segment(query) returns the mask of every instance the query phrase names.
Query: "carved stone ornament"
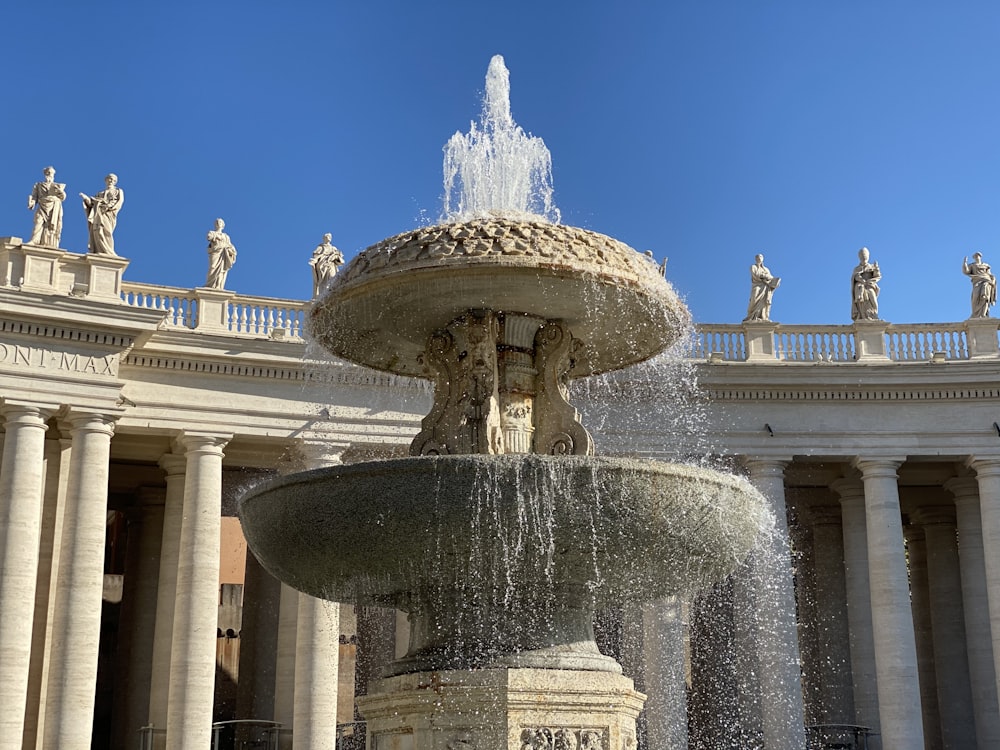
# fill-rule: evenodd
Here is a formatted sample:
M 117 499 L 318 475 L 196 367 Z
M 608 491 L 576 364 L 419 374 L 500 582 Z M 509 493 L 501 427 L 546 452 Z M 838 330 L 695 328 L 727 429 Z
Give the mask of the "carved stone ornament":
M 521 750 L 605 750 L 609 747 L 606 738 L 606 731 L 602 729 L 586 729 L 539 727 L 529 727 L 523 729 L 521 733 Z

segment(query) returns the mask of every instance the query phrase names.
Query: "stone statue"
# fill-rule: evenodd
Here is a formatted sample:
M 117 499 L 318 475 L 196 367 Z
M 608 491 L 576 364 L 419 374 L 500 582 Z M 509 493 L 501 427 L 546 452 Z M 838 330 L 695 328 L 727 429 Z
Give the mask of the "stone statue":
M 54 182 L 55 170 L 53 166 L 43 168 L 44 181 L 35 183 L 31 194 L 28 198 L 27 207 L 35 210 L 33 229 L 29 244 L 58 248 L 60 243 L 63 220 L 63 201 L 66 197 L 65 184 Z
M 858 251 L 859 263 L 854 269 L 852 275 L 852 301 L 851 314 L 852 320 L 879 320 L 878 299 L 880 291 L 878 282 L 881 278 L 881 273 L 877 262 L 869 263 L 869 250 L 863 247 Z
M 751 289 L 747 312 L 744 321 L 770 321 L 770 310 L 774 291 L 780 284 L 780 278 L 772 276 L 768 268 L 763 264 L 764 256 L 758 253 L 755 257 L 755 264 L 750 267 Z
M 225 222 L 219 217 L 215 223 L 215 229 L 207 232 L 209 267 L 205 287 L 217 289 L 223 289 L 229 271 L 235 263 L 237 252 L 228 235 L 224 232 Z
M 344 263 L 344 257 L 341 251 L 331 244 L 332 235 L 328 233 L 323 235 L 323 242 L 316 247 L 309 262 L 313 272 L 313 298 L 320 296 L 325 290 L 336 274 L 339 266 Z
M 995 304 L 997 297 L 997 281 L 995 276 L 992 272 L 989 264 L 982 262 L 982 254 L 976 251 L 973 255 L 973 263 L 969 264 L 967 256 L 963 261 L 963 273 L 969 277 L 972 283 L 971 306 L 971 318 L 983 318 L 990 317 L 990 307 Z
M 113 233 L 116 227 L 117 217 L 124 200 L 124 191 L 117 187 L 117 176 L 112 173 L 105 177 L 106 188 L 92 197 L 83 193 L 79 194 L 82 199 L 88 222 L 88 248 L 91 253 L 115 256 Z

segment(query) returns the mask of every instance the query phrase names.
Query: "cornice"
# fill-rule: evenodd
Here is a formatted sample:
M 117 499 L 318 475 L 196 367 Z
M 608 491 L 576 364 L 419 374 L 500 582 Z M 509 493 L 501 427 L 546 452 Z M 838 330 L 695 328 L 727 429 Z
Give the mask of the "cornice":
M 853 401 L 881 402 L 886 401 L 970 401 L 990 399 L 1000 399 L 1000 382 L 992 386 L 946 387 L 918 387 L 879 388 L 857 387 L 852 389 L 832 387 L 800 388 L 760 388 L 703 386 L 702 391 L 710 400 L 735 402 L 752 401 Z

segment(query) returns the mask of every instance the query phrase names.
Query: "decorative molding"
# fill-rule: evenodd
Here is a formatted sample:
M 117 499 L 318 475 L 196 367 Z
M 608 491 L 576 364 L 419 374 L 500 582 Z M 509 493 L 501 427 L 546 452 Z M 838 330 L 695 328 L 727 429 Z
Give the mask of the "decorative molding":
M 133 346 L 134 336 L 103 331 L 87 330 L 67 327 L 60 324 L 43 323 L 6 319 L 0 319 L 0 333 L 71 341 L 96 345 L 114 347 L 124 349 Z
M 1000 386 L 994 387 L 914 389 L 832 390 L 782 389 L 706 388 L 702 390 L 711 401 L 918 401 L 942 401 L 963 400 L 1000 399 Z

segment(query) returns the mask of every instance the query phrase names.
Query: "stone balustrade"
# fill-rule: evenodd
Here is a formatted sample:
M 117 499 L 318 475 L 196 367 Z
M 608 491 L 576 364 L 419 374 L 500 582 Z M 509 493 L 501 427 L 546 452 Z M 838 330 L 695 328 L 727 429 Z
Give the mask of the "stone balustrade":
M 755 322 L 739 324 L 709 324 L 697 326 L 689 357 L 716 362 L 825 362 L 834 363 L 857 362 L 939 362 L 1000 357 L 997 334 L 1000 318 L 976 318 L 954 323 L 914 324 L 894 324 L 883 321 L 862 321 L 849 325 L 785 325 L 767 322 Z

